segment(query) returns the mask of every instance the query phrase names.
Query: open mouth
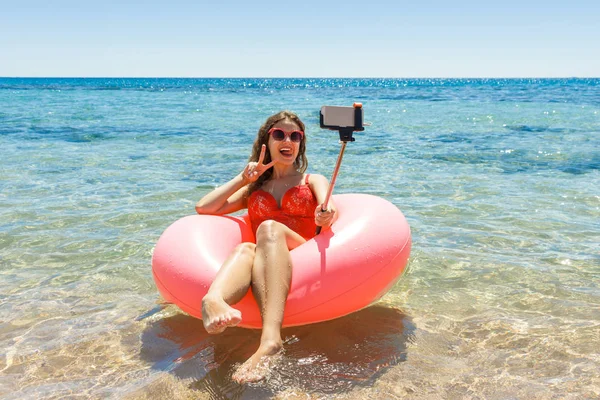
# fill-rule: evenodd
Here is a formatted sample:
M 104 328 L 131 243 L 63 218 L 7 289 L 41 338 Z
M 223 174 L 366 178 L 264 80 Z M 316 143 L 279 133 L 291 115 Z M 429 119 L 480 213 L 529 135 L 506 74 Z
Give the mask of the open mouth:
M 286 157 L 290 157 L 293 156 L 293 149 L 290 147 L 283 147 L 279 149 L 280 154 L 281 154 Z

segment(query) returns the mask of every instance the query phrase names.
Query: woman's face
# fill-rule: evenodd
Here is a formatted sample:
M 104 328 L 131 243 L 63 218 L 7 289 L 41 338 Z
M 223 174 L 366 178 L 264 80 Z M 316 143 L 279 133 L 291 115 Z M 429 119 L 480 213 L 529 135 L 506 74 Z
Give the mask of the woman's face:
M 295 130 L 300 130 L 299 126 L 295 123 L 289 120 L 280 120 L 272 127 L 283 130 L 286 134 L 284 140 L 280 141 L 275 140 L 272 135 L 269 135 L 268 147 L 272 160 L 285 165 L 293 165 L 298 155 L 301 142 L 294 142 L 289 138 L 289 133 Z

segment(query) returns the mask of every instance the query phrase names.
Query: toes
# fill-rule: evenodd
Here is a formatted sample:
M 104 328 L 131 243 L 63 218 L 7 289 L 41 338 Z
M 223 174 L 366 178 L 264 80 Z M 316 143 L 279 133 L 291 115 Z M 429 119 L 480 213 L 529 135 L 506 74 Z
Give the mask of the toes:
M 232 376 L 232 380 L 236 381 L 239 384 L 249 383 L 253 383 L 258 382 L 262 380 L 266 377 L 266 374 L 261 374 L 255 371 L 248 371 L 246 368 L 242 371 L 238 371 Z
M 224 327 L 214 326 L 206 330 L 210 334 L 217 334 L 222 333 L 225 329 Z
M 244 381 L 251 383 L 258 382 L 265 378 L 266 376 L 265 374 L 261 374 L 257 372 L 251 372 L 246 376 L 246 380 Z
M 221 328 L 218 323 L 218 320 L 214 319 L 205 324 L 205 330 L 210 334 L 217 334 L 222 332 L 225 328 Z
M 203 310 L 206 322 L 204 325 L 207 332 L 213 334 L 221 333 L 228 327 L 232 327 L 238 325 L 242 319 L 242 315 L 240 311 L 227 306 L 228 308 L 224 308 L 221 310 L 213 310 L 213 313 L 209 313 L 207 309 L 204 308 Z
M 270 362 L 274 361 L 269 357 L 262 357 L 256 362 L 251 358 L 241 365 L 232 376 L 232 380 L 233 380 L 240 384 L 258 382 L 266 378 L 269 374 L 272 366 Z
M 224 318 L 222 317 L 220 318 L 219 318 L 216 324 L 217 327 L 221 328 L 226 326 L 226 323 Z

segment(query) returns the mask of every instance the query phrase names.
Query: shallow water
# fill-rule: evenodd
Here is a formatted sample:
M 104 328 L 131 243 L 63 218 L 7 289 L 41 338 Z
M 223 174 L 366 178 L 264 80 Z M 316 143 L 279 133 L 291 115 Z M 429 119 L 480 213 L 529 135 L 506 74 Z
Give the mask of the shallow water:
M 0 85 L 0 347 L 0 396 L 7 398 L 191 398 L 240 399 L 265 398 L 497 398 L 600 398 L 600 79 L 531 80 L 441 80 L 195 79 L 0 79 Z M 339 149 L 336 134 L 318 129 L 318 110 L 323 104 L 348 105 L 357 100 L 364 104 L 366 120 L 372 123 L 347 149 L 335 192 L 379 194 L 402 209 L 412 227 L 413 245 L 409 266 L 401 281 L 376 305 L 347 317 L 315 325 L 284 330 L 286 354 L 267 382 L 243 387 L 230 382 L 231 371 L 257 348 L 258 332 L 234 328 L 217 337 L 206 335 L 200 322 L 161 302 L 149 271 L 153 245 L 168 224 L 192 212 L 195 201 L 243 168 L 257 129 L 266 117 L 282 108 L 295 110 L 307 124 L 310 171 L 330 176 Z

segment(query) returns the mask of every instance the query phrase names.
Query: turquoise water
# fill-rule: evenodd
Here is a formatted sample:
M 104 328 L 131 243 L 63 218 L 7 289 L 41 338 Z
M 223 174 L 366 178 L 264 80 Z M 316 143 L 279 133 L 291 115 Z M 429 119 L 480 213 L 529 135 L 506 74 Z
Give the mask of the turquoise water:
M 308 398 L 540 398 L 600 398 L 600 79 L 447 80 L 310 79 L 0 79 L 0 396 L 7 398 Z M 348 146 L 335 192 L 373 193 L 391 201 L 403 211 L 413 230 L 413 248 L 407 273 L 377 305 L 333 322 L 285 330 L 286 357 L 267 382 L 250 386 L 235 386 L 229 378 L 234 368 L 256 349 L 258 332 L 232 328 L 219 337 L 206 336 L 200 322 L 161 302 L 151 276 L 150 261 L 154 244 L 167 225 L 193 211 L 196 200 L 244 168 L 256 130 L 268 116 L 284 108 L 297 112 L 307 125 L 309 171 L 330 176 L 339 148 L 336 134 L 318 128 L 318 109 L 323 105 L 351 105 L 355 100 L 364 103 L 365 120 L 372 124 Z

